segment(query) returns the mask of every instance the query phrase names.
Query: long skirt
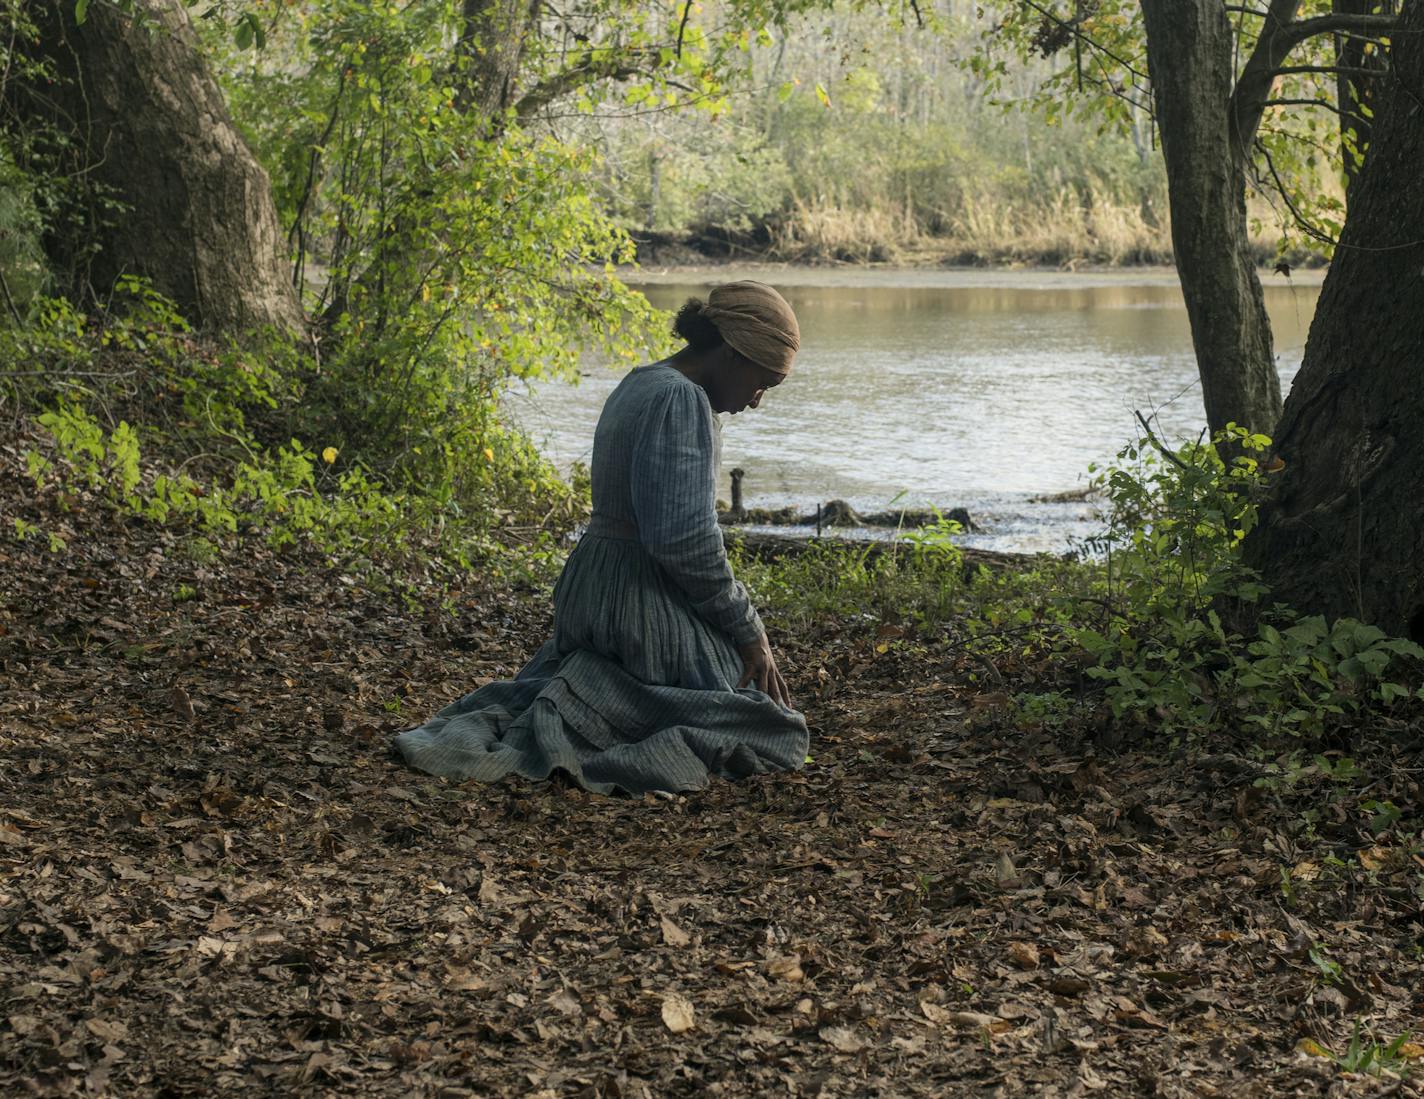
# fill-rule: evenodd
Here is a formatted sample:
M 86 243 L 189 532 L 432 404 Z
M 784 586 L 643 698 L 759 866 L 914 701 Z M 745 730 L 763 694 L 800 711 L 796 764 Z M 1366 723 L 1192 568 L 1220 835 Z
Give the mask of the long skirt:
M 559 769 L 596 793 L 694 790 L 706 786 L 712 774 L 730 780 L 803 766 L 809 739 L 803 715 L 780 706 L 760 690 L 736 687 L 744 666 L 732 640 L 702 619 L 652 558 L 633 540 L 587 535 L 571 555 L 555 591 L 555 632 L 512 681 L 491 682 L 449 705 L 424 724 L 395 737 L 396 748 L 410 765 L 437 776 L 492 782 L 512 773 L 540 781 Z

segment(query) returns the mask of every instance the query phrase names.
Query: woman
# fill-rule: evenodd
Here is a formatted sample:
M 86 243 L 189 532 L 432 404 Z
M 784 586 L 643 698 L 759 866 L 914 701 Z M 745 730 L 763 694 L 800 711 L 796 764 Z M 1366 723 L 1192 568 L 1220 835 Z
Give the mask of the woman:
M 487 684 L 396 739 L 397 749 L 412 766 L 447 778 L 493 781 L 511 773 L 541 780 L 562 769 L 592 792 L 671 792 L 702 788 L 711 774 L 730 779 L 802 766 L 809 741 L 805 719 L 793 709 L 761 622 L 744 588 L 731 574 L 715 512 L 718 425 L 713 414 L 756 408 L 765 392 L 785 379 L 800 343 L 794 312 L 774 289 L 756 282 L 736 282 L 714 288 L 706 303 L 690 299 L 677 315 L 673 329 L 688 345 L 668 359 L 632 370 L 607 399 L 596 429 L 591 465 L 593 513 L 554 590 L 554 635 L 512 681 Z

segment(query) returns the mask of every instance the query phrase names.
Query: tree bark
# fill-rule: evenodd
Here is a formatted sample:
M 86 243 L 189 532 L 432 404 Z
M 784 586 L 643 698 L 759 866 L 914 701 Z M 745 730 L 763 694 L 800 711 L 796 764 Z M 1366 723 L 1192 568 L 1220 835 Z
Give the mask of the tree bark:
M 15 103 L 23 114 L 70 138 L 69 152 L 58 142 L 52 156 L 95 185 L 71 211 L 68 223 L 51 225 L 46 244 L 52 264 L 77 301 L 104 300 L 120 275 L 141 275 L 176 303 L 196 328 L 239 335 L 266 325 L 297 332 L 303 323 L 267 176 L 236 129 L 198 46 L 184 6 L 177 0 L 137 0 L 133 16 L 106 0 L 90 3 L 85 23 L 75 23 L 73 0 L 34 5 L 40 29 L 38 48 L 53 65 L 58 79 L 42 88 L 19 88 Z M 119 199 L 123 209 L 105 209 L 105 196 Z
M 1381 49 L 1357 35 L 1337 34 L 1335 43 L 1337 64 L 1341 67 L 1337 82 L 1342 158 L 1347 186 L 1347 201 L 1357 179 L 1363 156 L 1371 140 L 1374 114 L 1379 107 L 1377 90 L 1385 70 L 1385 55 Z M 1396 0 L 1333 0 L 1332 9 L 1336 13 L 1354 15 L 1369 14 L 1396 15 Z M 1370 71 L 1377 75 L 1364 75 Z
M 1393 37 L 1392 74 L 1384 79 L 1384 99 L 1368 155 L 1354 189 L 1350 209 L 1315 312 L 1304 357 L 1277 434 L 1276 449 L 1285 464 L 1246 547 L 1247 560 L 1260 570 L 1275 597 L 1305 612 L 1361 617 L 1387 630 L 1424 640 L 1424 365 L 1424 107 L 1424 3 L 1405 4 L 1401 28 Z
M 1209 426 L 1215 433 L 1231 422 L 1270 434 L 1281 411 L 1281 393 L 1262 290 L 1249 249 L 1245 200 L 1245 171 L 1252 135 L 1239 135 L 1232 93 L 1233 35 L 1221 0 L 1140 0 L 1147 37 L 1148 62 L 1167 172 L 1175 260 L 1189 317 Z
M 465 66 L 461 88 L 461 104 L 464 109 L 476 111 L 490 122 L 492 129 L 498 129 L 501 117 L 516 101 L 520 71 L 526 37 L 534 26 L 537 5 L 529 0 L 462 0 L 462 29 L 457 51 Z

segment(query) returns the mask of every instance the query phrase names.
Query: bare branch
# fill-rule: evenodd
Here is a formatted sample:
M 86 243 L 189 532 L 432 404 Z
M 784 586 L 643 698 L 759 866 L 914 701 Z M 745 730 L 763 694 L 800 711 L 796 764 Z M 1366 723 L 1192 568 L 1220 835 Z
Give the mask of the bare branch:
M 680 58 L 682 54 L 685 33 L 692 9 L 693 0 L 684 0 L 684 9 L 678 32 L 675 51 L 676 55 Z
M 1289 48 L 1313 36 L 1335 32 L 1373 32 L 1378 35 L 1387 36 L 1398 28 L 1398 18 L 1391 16 L 1368 14 L 1333 13 L 1301 20 L 1293 24 L 1283 32 L 1289 41 Z
M 1327 99 L 1295 98 L 1274 98 L 1263 101 L 1261 105 L 1263 108 L 1289 106 L 1322 107 L 1337 113 L 1341 113 L 1339 107 L 1333 102 Z
M 1382 75 L 1384 70 L 1361 67 L 1316 65 L 1301 65 L 1297 66 L 1282 66 L 1274 70 L 1272 75 L 1289 75 L 1313 73 L 1360 76 L 1373 78 Z
M 656 50 L 646 50 L 649 63 L 639 64 L 640 59 L 628 55 L 603 61 L 586 60 L 546 77 L 524 94 L 515 105 L 515 114 L 523 120 L 563 96 L 581 87 L 604 80 L 622 80 L 637 76 L 650 76 L 659 69 Z M 689 93 L 695 92 L 693 88 L 674 81 L 665 81 L 670 86 Z
M 1160 441 L 1150 425 L 1148 419 L 1144 417 L 1140 410 L 1134 410 L 1134 414 L 1154 448 L 1166 459 L 1183 470 L 1190 470 L 1190 467 Z

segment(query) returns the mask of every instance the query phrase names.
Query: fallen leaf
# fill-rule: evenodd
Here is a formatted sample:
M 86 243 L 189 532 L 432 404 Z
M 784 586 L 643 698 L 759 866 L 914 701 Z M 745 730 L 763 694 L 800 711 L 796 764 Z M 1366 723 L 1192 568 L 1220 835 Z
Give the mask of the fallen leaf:
M 97 1037 L 104 1041 L 111 1042 L 119 1042 L 127 1037 L 128 1029 L 123 1022 L 98 1019 L 88 1019 L 85 1023 L 86 1028 Z
M 666 916 L 661 918 L 661 930 L 664 943 L 674 947 L 682 947 L 688 945 L 691 941 L 691 936 Z
M 207 930 L 211 933 L 215 934 L 238 926 L 238 922 L 225 909 L 217 909 L 207 924 Z
M 180 686 L 175 685 L 171 692 L 171 701 L 174 711 L 180 719 L 191 724 L 195 719 L 195 713 L 190 698 L 185 690 Z
M 800 963 L 799 955 L 793 955 L 786 957 L 777 957 L 768 960 L 765 965 L 765 969 L 768 975 L 776 979 L 789 982 L 801 981 L 805 975 Z
M 563 1015 L 571 1017 L 581 1015 L 583 1011 L 582 1006 L 568 989 L 561 989 L 548 998 L 548 1003 Z M 667 1005 L 665 1001 L 663 1009 L 665 1022 L 667 1018 Z
M 1012 942 L 1009 946 L 1009 955 L 1014 964 L 1020 969 L 1029 970 L 1038 968 L 1040 963 L 1040 955 L 1036 946 L 1026 942 Z
M 845 1026 L 830 1026 L 819 1029 L 819 1036 L 839 1052 L 849 1054 L 857 1053 L 866 1048 L 868 1042 L 862 1038 L 852 1028 Z
M 685 997 L 677 993 L 669 993 L 664 997 L 661 1007 L 661 1017 L 664 1024 L 671 1033 L 680 1034 L 692 1029 L 695 1024 L 695 1012 L 692 1003 Z

